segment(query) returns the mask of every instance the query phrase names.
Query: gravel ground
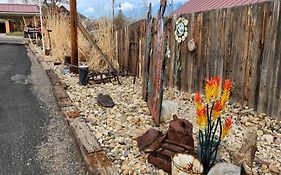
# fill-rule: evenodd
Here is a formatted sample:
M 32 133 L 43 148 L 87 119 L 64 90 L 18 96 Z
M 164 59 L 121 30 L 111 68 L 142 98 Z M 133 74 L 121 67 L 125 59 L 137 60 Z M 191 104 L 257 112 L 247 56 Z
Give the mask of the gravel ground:
M 154 126 L 146 104 L 141 98 L 141 83 L 139 79 L 135 85 L 132 78 L 127 79 L 122 78 L 123 85 L 112 83 L 97 85 L 88 85 L 84 87 L 78 85 L 78 79 L 77 75 L 61 75 L 61 68 L 57 67 L 57 73 L 68 86 L 67 92 L 76 105 L 79 109 L 83 118 L 87 121 L 89 126 L 96 136 L 100 144 L 106 151 L 108 155 L 119 169 L 120 174 L 166 174 L 147 162 L 147 154 L 138 151 L 137 144 L 135 139 L 144 133 L 150 128 Z M 263 114 L 257 114 L 251 109 L 247 107 L 242 107 L 238 104 L 230 104 L 225 112 L 223 117 L 230 115 L 234 117 L 234 127 L 221 145 L 221 161 L 229 161 L 229 156 L 227 150 L 237 150 L 242 144 L 244 131 L 251 126 L 258 127 L 258 149 L 254 164 L 254 173 L 267 175 L 272 174 L 277 175 L 281 173 L 281 130 L 280 132 L 281 122 L 271 119 Z M 164 99 L 179 102 L 178 116 L 187 119 L 195 125 L 193 131 L 196 135 L 198 128 L 195 121 L 195 108 L 193 102 L 193 95 L 185 92 L 180 92 L 174 89 L 166 89 L 164 95 Z M 97 105 L 95 97 L 100 93 L 109 94 L 117 106 L 111 108 L 104 108 Z M 162 123 L 158 129 L 165 132 L 168 127 L 168 123 Z

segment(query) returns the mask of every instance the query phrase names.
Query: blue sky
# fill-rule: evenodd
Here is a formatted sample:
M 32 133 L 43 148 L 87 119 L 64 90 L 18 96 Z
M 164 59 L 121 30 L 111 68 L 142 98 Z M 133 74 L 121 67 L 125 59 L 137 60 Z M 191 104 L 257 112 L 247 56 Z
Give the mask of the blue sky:
M 153 7 L 152 10 L 153 11 L 155 15 L 159 7 L 159 4 L 160 0 L 115 0 L 114 8 L 115 14 L 117 14 L 119 9 L 121 9 L 123 13 L 126 17 L 131 19 L 138 18 L 145 18 L 147 13 L 148 5 L 151 2 Z M 112 16 L 112 0 L 77 0 L 78 10 L 79 12 L 88 17 L 97 18 L 101 16 L 113 17 Z M 173 0 L 174 5 L 174 9 L 176 9 L 189 0 Z M 172 11 L 171 4 L 171 0 L 167 0 L 168 3 L 167 10 L 168 13 Z
M 126 17 L 131 19 L 138 18 L 145 18 L 147 10 L 148 4 L 152 2 L 153 9 L 152 9 L 155 15 L 159 7 L 159 4 L 160 0 L 115 0 L 115 3 L 114 8 L 115 14 L 117 14 L 119 9 L 120 9 L 119 4 L 121 7 L 121 9 L 123 13 Z M 97 18 L 101 16 L 113 17 L 112 16 L 112 0 L 76 0 L 77 2 L 78 7 L 78 11 L 82 14 L 88 17 Z M 189 0 L 173 0 L 174 4 L 174 9 L 176 9 L 184 3 L 188 1 Z M 172 0 L 167 0 L 168 4 L 167 10 L 168 14 L 172 10 L 170 5 Z M 0 3 L 6 3 L 9 1 L 7 0 L 0 0 Z M 23 0 L 18 0 L 19 3 Z M 68 0 L 62 0 L 65 1 L 70 1 Z

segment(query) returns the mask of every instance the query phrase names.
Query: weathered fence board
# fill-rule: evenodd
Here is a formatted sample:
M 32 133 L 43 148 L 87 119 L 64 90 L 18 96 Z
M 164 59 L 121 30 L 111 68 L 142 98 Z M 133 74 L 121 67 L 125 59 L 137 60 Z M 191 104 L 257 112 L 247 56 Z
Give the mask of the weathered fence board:
M 277 49 L 275 55 L 276 62 L 275 66 L 276 66 L 273 70 L 275 71 L 274 78 L 274 89 L 272 95 L 273 96 L 272 103 L 272 116 L 281 116 L 281 77 L 281 49 Z M 281 48 L 281 32 L 279 32 L 277 33 L 276 44 L 276 48 Z M 281 19 L 280 14 L 281 16 L 281 11 L 279 11 L 279 18 L 278 23 L 281 24 Z M 277 31 L 281 31 L 281 25 L 279 25 Z
M 189 20 L 188 29 L 188 37 L 179 47 L 174 38 L 174 21 L 179 17 L 174 17 L 167 25 L 167 43 L 170 50 L 171 57 L 167 60 L 165 86 L 177 87 L 182 90 L 192 93 L 196 91 L 204 92 L 204 87 L 205 79 L 210 76 L 219 76 L 223 80 L 228 78 L 234 81 L 235 87 L 232 92 L 232 96 L 231 101 L 240 103 L 254 108 L 259 112 L 266 113 L 275 118 L 281 118 L 281 36 L 280 1 L 272 1 L 262 3 L 232 8 L 214 10 L 181 15 Z M 133 71 L 132 63 L 136 61 L 142 62 L 142 70 L 138 70 L 140 77 L 143 72 L 143 63 L 145 52 L 140 53 L 136 53 L 134 57 L 128 56 L 129 40 L 132 30 L 137 31 L 136 35 L 145 36 L 145 21 L 139 21 L 117 32 L 119 64 L 122 69 Z M 193 38 L 198 48 L 192 52 L 188 51 L 187 43 Z M 180 47 L 180 62 L 181 68 L 176 78 L 176 68 L 179 49 Z M 153 28 L 154 36 L 152 37 L 153 43 L 157 35 L 155 28 L 155 24 L 153 24 Z M 137 37 L 142 41 L 136 44 L 145 43 L 145 37 Z M 140 52 L 139 48 L 136 52 Z

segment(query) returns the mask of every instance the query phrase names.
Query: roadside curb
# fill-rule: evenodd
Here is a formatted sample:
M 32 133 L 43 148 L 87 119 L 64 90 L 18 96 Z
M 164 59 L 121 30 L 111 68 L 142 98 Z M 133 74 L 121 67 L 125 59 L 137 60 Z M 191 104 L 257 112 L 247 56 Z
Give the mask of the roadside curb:
M 47 74 L 51 82 L 52 86 L 52 90 L 57 102 L 60 109 L 63 115 L 69 129 L 73 137 L 79 148 L 80 152 L 85 164 L 89 174 L 98 175 L 118 175 L 117 169 L 106 154 L 106 153 L 101 147 L 97 140 L 96 136 L 91 131 L 84 119 L 80 117 L 79 109 L 74 105 L 72 101 L 69 97 L 66 91 L 66 87 L 60 80 L 60 79 L 55 72 L 44 60 L 41 56 L 36 55 L 35 51 L 28 45 L 29 48 L 36 57 L 40 64 Z

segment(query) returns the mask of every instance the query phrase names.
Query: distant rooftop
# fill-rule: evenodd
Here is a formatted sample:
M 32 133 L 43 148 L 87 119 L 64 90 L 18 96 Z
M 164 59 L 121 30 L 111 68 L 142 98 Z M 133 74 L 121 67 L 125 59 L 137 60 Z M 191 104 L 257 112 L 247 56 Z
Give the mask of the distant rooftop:
M 32 15 L 39 14 L 39 9 L 37 5 L 33 5 L 19 4 L 0 4 L 0 16 L 1 14 L 10 15 L 28 15 L 28 14 Z
M 259 3 L 267 1 L 272 1 L 270 0 L 190 0 L 176 10 L 175 13 L 177 15 L 181 14 L 197 12 L 210 10 L 214 9 L 218 9 L 227 8 L 245 5 Z

